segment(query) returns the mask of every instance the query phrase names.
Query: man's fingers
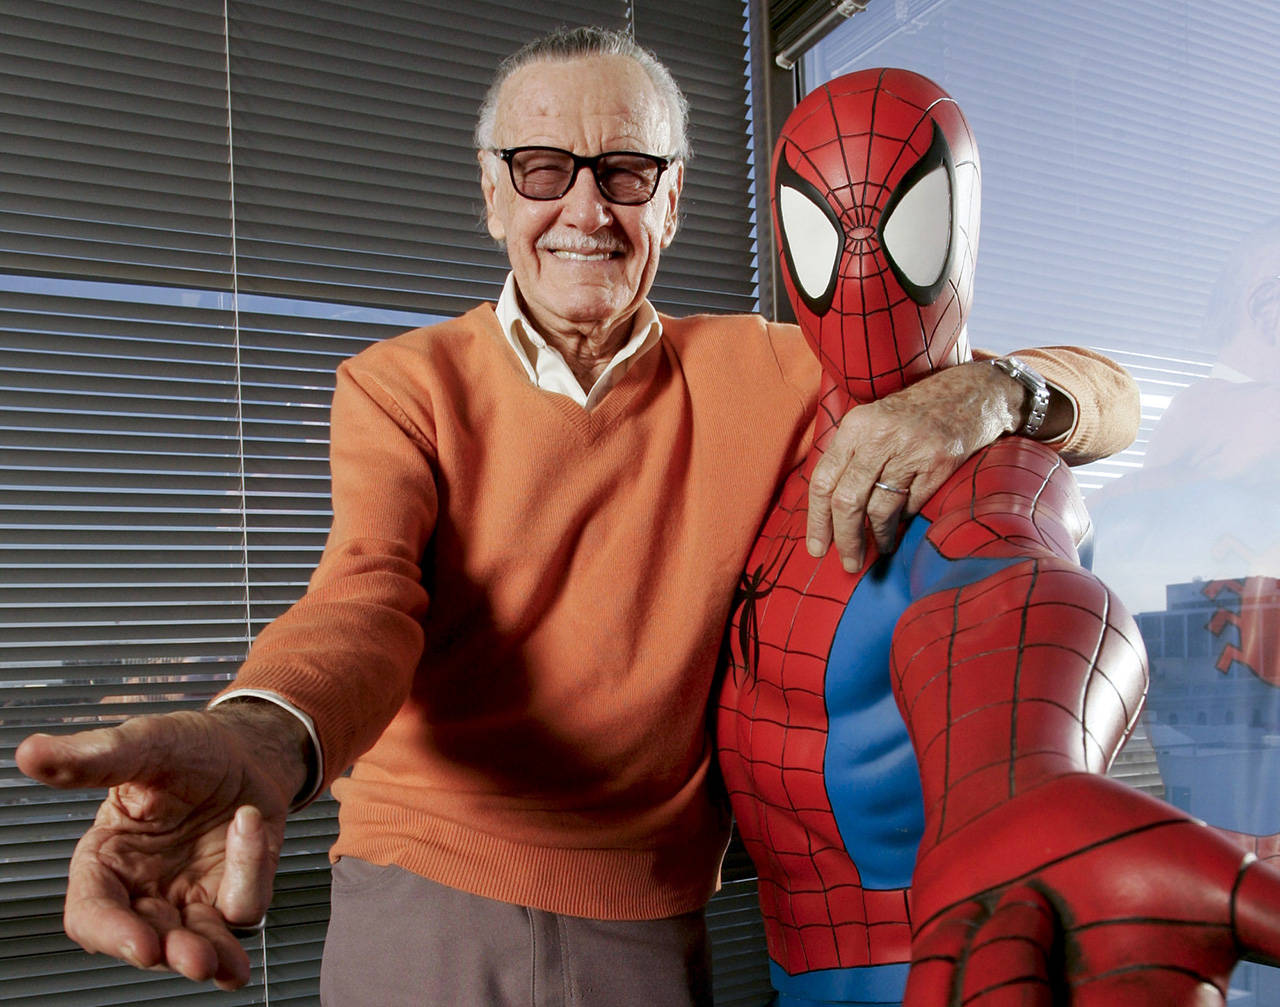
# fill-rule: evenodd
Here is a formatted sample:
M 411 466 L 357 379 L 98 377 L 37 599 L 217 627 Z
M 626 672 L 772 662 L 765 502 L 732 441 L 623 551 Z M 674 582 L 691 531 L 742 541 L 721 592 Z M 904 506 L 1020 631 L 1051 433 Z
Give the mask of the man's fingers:
M 134 905 L 135 913 L 149 924 L 158 936 L 163 950 L 162 960 L 152 967 L 175 972 L 197 982 L 213 980 L 223 989 L 237 989 L 250 979 L 250 964 L 245 950 L 229 932 L 219 912 L 207 904 L 193 903 L 180 910 L 163 899 L 148 897 L 137 900 Z
M 230 932 L 219 908 L 197 901 L 180 908 L 164 898 L 149 895 L 132 899 L 124 881 L 102 862 L 101 841 L 111 839 L 111 830 L 95 826 L 83 837 L 70 866 L 64 923 L 68 936 L 89 952 L 106 954 L 142 969 L 173 971 L 197 982 L 212 980 L 225 989 L 236 989 L 249 980 L 249 961 L 243 947 Z M 241 834 L 227 837 L 241 861 L 252 860 L 246 870 L 242 862 L 239 874 L 249 885 L 259 884 L 264 873 L 257 865 L 278 859 L 278 845 L 265 842 L 267 832 L 255 808 L 240 808 Z M 257 895 L 256 904 L 266 905 L 273 871 L 266 872 L 268 895 Z M 253 853 L 256 846 L 266 851 Z
M 891 480 L 882 474 L 882 478 L 873 483 L 867 505 L 866 516 L 879 551 L 883 555 L 892 552 L 896 546 L 897 535 L 909 501 L 910 483 L 905 479 Z
M 250 965 L 248 956 L 238 939 L 230 933 L 220 913 L 212 907 L 204 904 L 193 904 L 183 910 L 182 922 L 187 933 L 213 952 L 215 961 L 213 972 L 205 978 L 212 978 L 219 987 L 225 990 L 238 989 L 250 980 Z
M 834 541 L 847 569 L 860 569 L 864 553 L 866 521 L 882 552 L 893 549 L 901 517 L 919 512 L 932 493 L 978 448 L 994 441 L 1003 431 L 1002 411 L 987 406 L 1004 404 L 1009 397 L 1008 380 L 988 366 L 962 364 L 942 370 L 889 396 L 855 406 L 842 418 L 823 449 L 810 482 L 807 546 L 813 556 L 822 556 Z M 891 490 L 874 490 L 875 480 L 910 493 L 902 501 L 888 502 L 880 499 Z
M 78 900 L 73 902 L 69 896 L 64 914 L 64 929 L 69 937 L 88 952 L 105 954 L 142 969 L 154 967 L 162 960 L 162 951 L 157 935 L 147 922 L 130 909 L 108 900 Z
M 832 497 L 843 466 L 838 467 L 833 457 L 827 453 L 816 465 L 810 479 L 807 515 L 806 548 L 813 557 L 823 557 L 832 542 Z
M 865 525 L 868 501 L 875 476 L 873 471 L 864 470 L 864 459 L 854 451 L 857 423 L 851 412 L 845 418 L 827 446 L 810 479 L 807 530 L 807 547 L 811 555 L 822 556 L 834 542 L 846 570 L 853 572 L 861 568 L 865 553 Z M 882 463 L 876 463 L 875 473 L 879 471 Z
M 92 827 L 80 841 L 70 864 L 64 912 L 64 928 L 70 938 L 91 953 L 102 953 L 128 962 L 140 968 L 152 967 L 161 960 L 161 949 L 157 935 L 153 928 L 133 910 L 129 892 L 117 876 L 99 861 L 96 847 L 102 830 Z
M 815 557 L 823 556 L 834 539 L 838 544 L 840 535 L 833 526 L 833 512 L 834 498 L 846 476 L 846 471 L 854 457 L 855 448 L 859 442 L 858 427 L 862 407 L 855 407 L 842 420 L 823 448 L 823 452 L 810 477 L 807 530 L 806 534 L 808 551 Z
M 134 911 L 152 927 L 159 937 L 163 954 L 158 966 L 199 982 L 212 980 L 219 968 L 218 952 L 206 936 L 188 927 L 185 917 L 190 915 L 190 908 L 182 913 L 173 905 L 161 898 L 146 897 L 135 900 Z
M 810 555 L 821 556 L 833 541 L 847 571 L 854 572 L 861 570 L 864 561 L 868 526 L 881 554 L 892 552 L 896 545 L 898 531 L 907 508 L 912 476 L 896 477 L 899 485 L 884 479 L 878 480 L 851 464 L 843 470 L 832 491 L 827 492 L 825 481 L 815 490 L 816 479 L 811 484 L 809 517 L 807 535 Z
M 253 806 L 241 806 L 228 827 L 225 851 L 225 868 L 215 901 L 223 917 L 232 925 L 251 926 L 261 919 L 270 901 L 279 853 L 278 843 L 274 842 L 260 811 Z
M 855 572 L 861 569 L 865 555 L 865 525 L 870 484 L 870 480 L 862 480 L 851 467 L 846 469 L 841 481 L 832 496 L 832 537 L 846 571 Z
M 908 507 L 913 485 L 923 473 L 914 459 L 913 444 L 903 439 L 896 427 L 885 427 L 897 415 L 876 409 L 877 403 L 856 407 L 845 416 L 827 444 L 810 478 L 808 518 L 806 535 L 809 554 L 821 557 L 834 542 L 846 571 L 855 572 L 863 567 L 869 534 L 884 554 L 894 549 L 903 513 L 912 513 Z
M 174 753 L 184 753 L 192 747 L 180 731 L 174 715 L 132 718 L 117 726 L 63 735 L 34 734 L 23 740 L 15 754 L 18 766 L 27 775 L 45 784 L 59 788 L 88 788 L 107 787 L 144 779 L 150 774 L 172 771 Z
M 124 780 L 110 778 L 113 774 L 104 771 L 104 764 L 111 765 L 116 748 L 115 728 L 106 728 L 63 736 L 37 734 L 27 737 L 18 747 L 15 756 L 19 769 L 29 777 L 56 788 L 70 788 L 108 786 Z

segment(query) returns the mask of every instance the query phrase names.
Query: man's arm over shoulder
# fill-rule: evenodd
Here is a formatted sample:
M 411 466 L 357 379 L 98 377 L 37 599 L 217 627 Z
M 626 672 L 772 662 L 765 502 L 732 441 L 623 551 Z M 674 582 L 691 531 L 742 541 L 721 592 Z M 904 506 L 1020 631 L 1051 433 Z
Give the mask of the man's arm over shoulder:
M 978 350 L 973 361 L 942 368 L 896 392 L 849 410 L 828 444 L 810 483 L 808 547 L 812 555 L 821 555 L 833 540 L 849 569 L 859 569 L 863 560 L 864 527 L 868 527 L 881 552 L 891 551 L 901 519 L 916 513 L 953 472 L 979 448 L 1024 428 L 1033 396 L 1026 386 L 990 364 L 995 355 Z M 1036 434 L 1072 465 L 1091 461 L 1128 446 L 1136 432 L 1139 413 L 1137 387 L 1123 369 L 1093 351 L 1064 347 L 1019 351 L 1017 355 L 1026 365 L 1042 373 L 1051 390 L 1048 411 Z

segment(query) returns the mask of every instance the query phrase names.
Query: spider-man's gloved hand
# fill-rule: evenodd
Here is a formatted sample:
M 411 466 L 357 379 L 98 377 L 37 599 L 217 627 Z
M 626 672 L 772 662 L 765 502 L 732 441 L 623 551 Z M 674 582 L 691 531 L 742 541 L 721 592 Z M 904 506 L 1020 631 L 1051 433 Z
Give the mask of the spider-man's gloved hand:
M 1230 972 L 1245 952 L 1280 960 L 1280 873 L 1182 812 L 1100 774 L 1078 773 L 1054 778 L 1003 803 L 921 854 L 912 888 L 913 964 L 905 1001 L 906 1007 L 995 1007 L 1012 1004 L 1035 1007 L 1175 1007 L 1225 1004 Z

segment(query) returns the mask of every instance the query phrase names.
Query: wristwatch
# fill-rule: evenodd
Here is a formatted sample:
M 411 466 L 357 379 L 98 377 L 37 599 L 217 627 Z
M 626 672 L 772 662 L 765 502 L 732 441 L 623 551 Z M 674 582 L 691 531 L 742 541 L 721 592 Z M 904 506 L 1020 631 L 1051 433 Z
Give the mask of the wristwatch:
M 992 365 L 1022 385 L 1030 395 L 1030 408 L 1026 419 L 1018 434 L 1033 438 L 1044 422 L 1047 413 L 1050 397 L 1047 381 L 1041 375 L 1016 356 L 1009 355 L 990 360 Z

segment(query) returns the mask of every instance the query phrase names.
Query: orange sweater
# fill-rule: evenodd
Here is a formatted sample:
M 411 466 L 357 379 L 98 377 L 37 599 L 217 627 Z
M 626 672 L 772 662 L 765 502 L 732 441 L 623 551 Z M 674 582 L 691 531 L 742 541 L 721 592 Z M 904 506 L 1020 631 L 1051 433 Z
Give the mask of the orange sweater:
M 663 318 L 664 337 L 591 412 L 531 385 L 506 344 L 490 306 L 373 346 L 340 367 L 332 414 L 333 529 L 306 596 L 263 631 L 232 687 L 273 690 L 313 717 L 340 812 L 340 834 L 332 853 L 396 864 L 442 883 L 488 897 L 558 912 L 602 918 L 656 918 L 699 908 L 712 893 L 727 834 L 727 812 L 711 798 L 706 703 L 728 611 L 745 557 L 782 476 L 804 455 L 817 386 L 817 364 L 797 330 L 750 317 Z M 1081 420 L 1067 447 L 1077 454 L 1113 449 L 1089 397 L 1112 398 L 1116 369 L 1077 350 L 1034 357 L 1048 377 L 1076 388 Z M 354 761 L 350 778 L 333 778 Z

